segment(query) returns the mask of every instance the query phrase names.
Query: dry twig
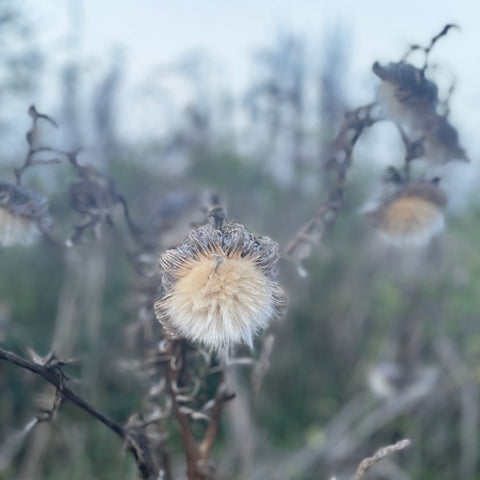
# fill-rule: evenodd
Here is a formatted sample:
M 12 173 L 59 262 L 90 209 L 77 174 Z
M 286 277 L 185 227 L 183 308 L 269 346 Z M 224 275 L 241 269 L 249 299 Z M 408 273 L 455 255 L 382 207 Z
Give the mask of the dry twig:
M 380 449 L 376 452 L 373 456 L 365 458 L 359 465 L 355 474 L 352 480 L 360 480 L 365 474 L 367 470 L 368 470 L 382 459 L 398 451 L 400 451 L 408 447 L 411 443 L 409 439 L 404 439 L 392 445 L 387 446 Z
M 0 360 L 4 360 L 8 362 L 30 371 L 42 377 L 56 388 L 58 393 L 58 405 L 55 401 L 56 408 L 51 412 L 56 412 L 61 398 L 65 398 L 98 420 L 119 436 L 125 443 L 129 452 L 133 455 L 143 479 L 146 480 L 153 480 L 157 478 L 157 474 L 155 464 L 149 446 L 148 441 L 143 430 L 135 428 L 123 427 L 107 417 L 97 410 L 71 390 L 67 384 L 69 380 L 62 370 L 62 366 L 69 362 L 56 358 L 55 354 L 50 354 L 43 359 L 33 353 L 33 362 L 0 347 Z M 43 420 L 51 419 L 51 415 L 47 415 Z
M 332 227 L 343 204 L 345 184 L 348 170 L 351 165 L 353 149 L 364 130 L 380 120 L 374 117 L 373 112 L 375 104 L 370 104 L 345 113 L 345 118 L 338 134 L 333 144 L 333 154 L 326 163 L 327 168 L 335 169 L 336 177 L 328 193 L 327 198 L 314 215 L 300 230 L 284 250 L 283 256 L 292 259 L 299 264 L 310 255 L 312 247 L 319 244 L 327 230 Z

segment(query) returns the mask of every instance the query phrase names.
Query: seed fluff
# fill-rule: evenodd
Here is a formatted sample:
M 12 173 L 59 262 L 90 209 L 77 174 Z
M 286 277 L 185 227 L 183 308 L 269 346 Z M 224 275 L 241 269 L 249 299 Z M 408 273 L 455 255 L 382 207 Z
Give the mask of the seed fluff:
M 438 186 L 431 182 L 422 181 L 411 183 L 401 187 L 399 192 L 382 201 L 373 211 L 367 212 L 373 224 L 379 231 L 382 237 L 388 242 L 400 247 L 419 247 L 427 244 L 444 229 L 444 212 L 447 202 L 447 198 L 445 194 Z
M 285 294 L 276 281 L 276 266 L 278 259 L 278 245 L 269 238 L 254 235 L 237 223 L 220 230 L 210 225 L 203 226 L 193 231 L 180 247 L 166 251 L 160 258 L 160 264 L 163 271 L 162 283 L 165 297 L 155 303 L 155 312 L 166 332 L 175 337 L 186 338 L 193 342 L 199 342 L 214 350 L 228 350 L 231 346 L 242 343 L 252 346 L 253 337 L 267 326 L 271 320 L 282 315 L 285 305 Z

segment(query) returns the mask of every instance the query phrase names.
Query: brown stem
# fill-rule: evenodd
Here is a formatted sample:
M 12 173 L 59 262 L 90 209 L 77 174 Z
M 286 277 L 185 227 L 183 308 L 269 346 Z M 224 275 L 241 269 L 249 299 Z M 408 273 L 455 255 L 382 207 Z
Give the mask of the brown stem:
M 176 396 L 173 385 L 178 385 L 182 364 L 184 360 L 184 346 L 182 342 L 172 341 L 170 347 L 171 360 L 168 363 L 168 380 L 170 393 L 175 416 L 180 427 L 181 433 L 187 464 L 187 475 L 189 480 L 204 480 L 204 476 L 198 472 L 198 463 L 200 459 L 200 453 L 192 432 L 190 426 L 187 416 L 180 411 L 180 407 L 176 399 Z
M 14 168 L 14 172 L 17 184 L 21 185 L 22 177 L 26 169 L 32 166 L 36 165 L 57 164 L 61 162 L 61 160 L 57 158 L 46 160 L 35 160 L 34 158 L 38 152 L 54 152 L 56 151 L 48 147 L 36 147 L 38 132 L 38 120 L 41 119 L 47 121 L 58 129 L 58 126 L 54 120 L 50 117 L 37 111 L 34 105 L 29 108 L 28 112 L 32 119 L 32 125 L 26 136 L 28 146 L 28 150 L 24 160 L 23 165 L 17 168 Z
M 235 394 L 227 390 L 223 374 L 216 392 L 215 401 L 206 431 L 200 444 L 195 440 L 188 417 L 181 411 L 180 406 L 176 398 L 176 388 L 181 386 L 181 374 L 185 365 L 185 343 L 181 341 L 172 341 L 169 350 L 171 357 L 168 363 L 168 377 L 170 393 L 175 416 L 180 427 L 187 464 L 187 475 L 189 480 L 206 480 L 212 478 L 212 471 L 209 461 L 210 454 L 217 435 L 224 404 L 235 397 Z
M 5 360 L 39 375 L 57 388 L 63 396 L 100 421 L 122 438 L 125 436 L 125 430 L 120 426 L 96 410 L 66 386 L 66 376 L 61 370 L 59 365 L 52 366 L 42 365 L 30 361 L 0 347 L 0 359 Z
M 215 403 L 208 426 L 203 439 L 199 447 L 199 452 L 202 460 L 206 461 L 208 459 L 216 437 L 223 407 L 225 402 L 231 400 L 235 397 L 235 393 L 228 393 L 224 388 L 225 384 L 221 383 L 218 389 Z
M 343 197 L 347 173 L 351 165 L 353 149 L 364 130 L 379 120 L 372 116 L 372 110 L 375 104 L 370 104 L 345 113 L 344 121 L 336 138 L 333 145 L 333 154 L 327 163 L 327 167 L 335 169 L 336 177 L 333 184 L 330 188 L 326 201 L 322 204 L 314 215 L 301 229 L 283 251 L 283 257 L 292 258 L 298 253 L 297 260 L 301 261 L 309 255 L 310 248 L 308 248 L 307 253 L 301 252 L 302 247 L 318 245 L 326 231 L 333 225 L 343 204 Z
M 143 479 L 150 480 L 157 478 L 155 465 L 151 455 L 147 439 L 144 432 L 134 429 L 124 428 L 104 415 L 89 404 L 71 390 L 67 385 L 67 378 L 61 369 L 63 362 L 59 361 L 52 356 L 44 364 L 30 361 L 14 353 L 0 347 L 0 360 L 4 360 L 39 375 L 55 387 L 61 395 L 98 420 L 110 429 L 126 442 L 128 450 L 134 457 Z

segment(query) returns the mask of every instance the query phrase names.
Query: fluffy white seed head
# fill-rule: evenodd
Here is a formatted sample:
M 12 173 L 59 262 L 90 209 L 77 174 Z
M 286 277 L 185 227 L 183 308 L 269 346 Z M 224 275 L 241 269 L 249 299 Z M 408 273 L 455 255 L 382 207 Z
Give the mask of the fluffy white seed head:
M 382 237 L 388 242 L 400 247 L 420 247 L 427 244 L 444 229 L 444 212 L 447 201 L 445 193 L 434 184 L 427 182 L 415 182 L 407 186 L 399 193 L 385 200 L 373 211 L 369 215 Z
M 175 336 L 186 338 L 194 342 L 199 342 L 215 350 L 227 350 L 230 346 L 241 343 L 251 345 L 253 336 L 268 325 L 272 319 L 281 315 L 285 304 L 285 296 L 275 280 L 275 268 L 278 257 L 278 245 L 266 237 L 258 237 L 248 232 L 241 225 L 234 225 L 221 232 L 208 225 L 195 230 L 179 248 L 169 250 L 162 255 L 160 262 L 163 269 L 163 284 L 166 296 L 155 304 L 155 311 L 166 331 Z

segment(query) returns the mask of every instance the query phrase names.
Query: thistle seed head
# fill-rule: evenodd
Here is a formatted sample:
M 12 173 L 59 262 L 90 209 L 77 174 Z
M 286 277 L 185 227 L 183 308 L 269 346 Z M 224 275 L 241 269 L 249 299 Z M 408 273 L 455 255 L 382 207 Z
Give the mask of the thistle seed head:
M 164 290 L 164 297 L 154 304 L 157 317 L 169 335 L 185 338 L 194 342 L 199 342 L 215 350 L 228 350 L 231 346 L 241 343 L 245 343 L 251 346 L 254 335 L 267 326 L 271 320 L 282 315 L 286 304 L 285 294 L 276 281 L 276 266 L 278 259 L 278 245 L 269 238 L 257 236 L 249 232 L 242 225 L 234 224 L 217 231 L 212 225 L 203 226 L 192 232 L 180 247 L 166 251 L 159 260 L 163 271 L 162 283 Z
M 436 85 L 425 77 L 424 72 L 410 64 L 402 62 L 388 64 L 384 67 L 377 62 L 373 66 L 373 71 L 382 81 L 378 87 L 377 94 L 377 99 L 385 116 L 404 128 L 410 136 L 418 136 L 425 122 L 425 118 L 435 113 L 438 102 L 438 90 Z
M 416 247 L 428 244 L 432 238 L 444 229 L 444 212 L 447 202 L 447 198 L 445 194 L 435 183 L 423 181 L 408 183 L 399 192 L 383 200 L 369 215 L 375 227 L 378 228 L 383 238 L 394 245 L 402 247 Z

